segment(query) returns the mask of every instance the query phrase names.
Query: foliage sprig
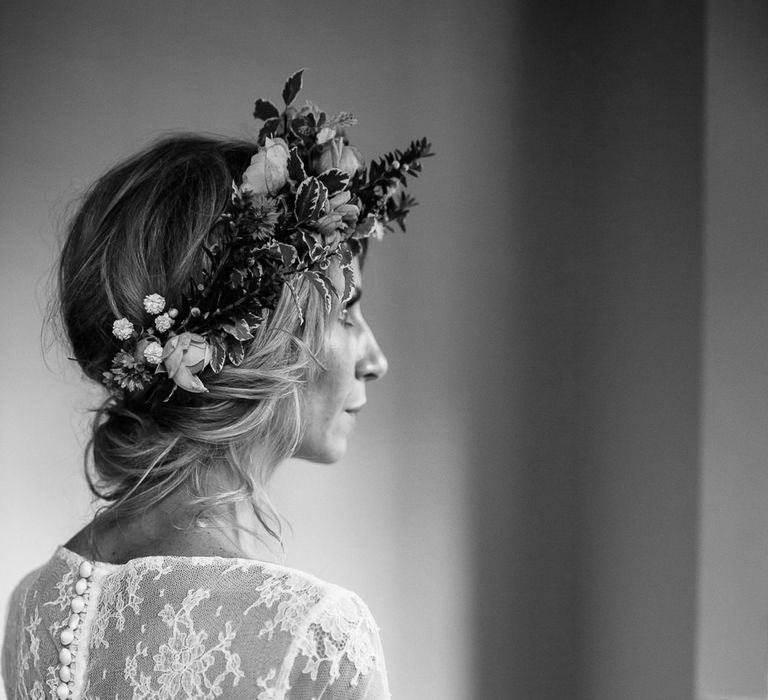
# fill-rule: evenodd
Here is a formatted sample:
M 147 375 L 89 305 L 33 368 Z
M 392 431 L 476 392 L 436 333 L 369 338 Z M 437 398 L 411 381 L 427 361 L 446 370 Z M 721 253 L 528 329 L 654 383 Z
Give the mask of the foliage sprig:
M 284 109 L 265 99 L 256 99 L 253 116 L 262 122 L 250 166 L 232 186 L 231 200 L 219 219 L 213 223 L 209 242 L 203 247 L 206 264 L 189 283 L 187 292 L 164 314 L 165 300 L 159 293 L 148 294 L 144 303 L 147 316 L 138 331 L 128 318 L 116 319 L 112 333 L 119 342 L 111 370 L 103 374 L 106 386 L 117 394 L 147 390 L 164 375 L 173 380 L 168 397 L 178 387 L 194 393 L 208 391 L 198 375 L 207 368 L 219 374 L 227 362 L 237 366 L 243 361 L 246 346 L 271 310 L 275 309 L 286 285 L 291 291 L 298 278 L 303 277 L 320 292 L 328 310 L 339 293 L 326 272 L 332 260 L 337 259 L 344 277 L 343 299 L 350 297 L 353 287 L 352 261 L 367 237 L 379 238 L 396 223 L 404 232 L 406 215 L 417 202 L 406 192 L 408 177 L 420 175 L 422 159 L 433 155 L 427 139 L 412 141 L 406 149 L 392 151 L 366 166 L 358 151 L 349 142 L 345 130 L 356 123 L 356 118 L 346 111 L 330 116 L 310 101 L 298 108 L 293 104 L 302 87 L 303 70 L 288 77 L 282 92 Z

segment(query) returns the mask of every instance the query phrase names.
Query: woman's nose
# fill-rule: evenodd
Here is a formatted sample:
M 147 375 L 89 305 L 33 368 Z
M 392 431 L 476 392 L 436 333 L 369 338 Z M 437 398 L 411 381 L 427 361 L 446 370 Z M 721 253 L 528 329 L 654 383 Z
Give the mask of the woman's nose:
M 372 331 L 368 328 L 366 333 L 364 354 L 358 363 L 356 368 L 357 378 L 365 381 L 369 381 L 383 377 L 386 373 L 388 369 L 388 362 L 385 355 L 380 348 Z

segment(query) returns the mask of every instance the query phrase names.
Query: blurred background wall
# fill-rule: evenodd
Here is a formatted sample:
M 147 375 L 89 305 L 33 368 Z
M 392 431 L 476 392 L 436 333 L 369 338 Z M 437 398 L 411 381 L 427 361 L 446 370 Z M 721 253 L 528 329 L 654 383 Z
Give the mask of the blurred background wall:
M 394 698 L 581 698 L 588 700 L 764 697 L 768 595 L 766 476 L 764 349 L 766 150 L 765 11 L 759 0 L 661 2 L 405 2 L 374 3 L 75 2 L 5 3 L 0 8 L 0 306 L 6 339 L 1 367 L 0 596 L 4 604 L 15 581 L 86 522 L 91 506 L 79 468 L 88 408 L 98 400 L 58 349 L 41 359 L 39 336 L 60 229 L 71 200 L 114 161 L 169 130 L 193 130 L 251 136 L 253 98 L 278 98 L 285 76 L 306 66 L 304 95 L 330 110 L 350 109 L 361 119 L 353 140 L 371 156 L 426 134 L 438 153 L 413 188 L 422 205 L 413 212 L 408 234 L 378 245 L 366 269 L 364 309 L 392 365 L 386 380 L 374 386 L 348 455 L 339 465 L 285 464 L 274 481 L 275 501 L 293 528 L 286 535 L 286 563 L 354 589 L 366 599 L 381 625 Z
M 481 697 L 496 697 L 504 687 L 517 689 L 521 698 L 579 697 L 588 700 L 693 698 L 695 657 L 702 226 L 703 4 L 698 2 L 615 2 L 521 4 L 515 49 L 522 80 L 514 96 L 515 124 L 510 229 L 512 251 L 493 271 L 509 266 L 507 337 L 491 370 L 484 368 L 495 402 L 477 394 L 479 451 L 473 494 L 479 542 L 493 543 L 476 551 L 481 597 L 488 601 L 476 646 Z M 508 406 L 506 431 L 494 419 Z M 496 654 L 486 653 L 489 636 Z
M 759 0 L 710 1 L 707 28 L 705 163 L 705 294 L 703 336 L 700 569 L 699 592 L 698 681 L 703 697 L 766 697 L 768 646 L 768 441 L 766 437 L 768 420 L 768 112 L 768 4 Z

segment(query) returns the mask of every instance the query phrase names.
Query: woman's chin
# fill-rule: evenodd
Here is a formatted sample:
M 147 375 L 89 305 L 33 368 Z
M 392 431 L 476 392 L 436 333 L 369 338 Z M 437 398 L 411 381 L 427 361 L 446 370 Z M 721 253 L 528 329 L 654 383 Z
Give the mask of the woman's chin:
M 301 446 L 294 455 L 295 458 L 316 463 L 325 464 L 331 464 L 337 462 L 345 455 L 347 448 L 347 443 L 346 439 L 340 439 L 332 442 L 329 441 L 322 445 L 308 446 Z

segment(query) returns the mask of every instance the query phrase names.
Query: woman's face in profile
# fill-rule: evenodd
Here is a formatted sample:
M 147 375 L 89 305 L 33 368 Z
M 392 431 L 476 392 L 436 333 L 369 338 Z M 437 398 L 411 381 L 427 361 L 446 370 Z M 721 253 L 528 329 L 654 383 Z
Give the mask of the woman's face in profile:
M 294 456 L 316 462 L 331 463 L 341 458 L 346 451 L 348 438 L 355 426 L 357 414 L 366 403 L 366 382 L 383 376 L 387 370 L 387 362 L 361 312 L 360 299 L 362 291 L 359 261 L 356 257 L 353 263 L 356 290 L 345 304 L 336 301 L 326 332 L 325 352 L 322 360 L 325 368 L 304 391 L 304 419 L 306 427 L 305 434 Z M 327 272 L 338 290 L 344 290 L 343 277 L 338 265 L 334 264 Z

